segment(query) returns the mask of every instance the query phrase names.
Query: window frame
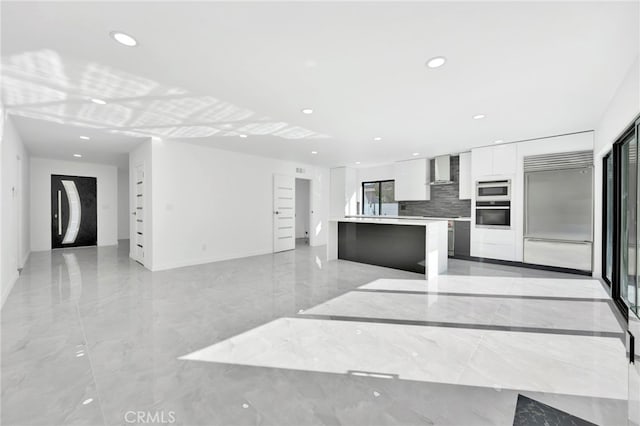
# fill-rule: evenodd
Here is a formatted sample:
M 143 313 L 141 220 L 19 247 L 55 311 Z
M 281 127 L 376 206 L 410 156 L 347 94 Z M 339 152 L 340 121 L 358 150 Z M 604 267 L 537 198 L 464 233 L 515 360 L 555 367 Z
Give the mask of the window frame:
M 602 268 L 602 277 L 606 284 L 611 288 L 613 279 L 615 263 L 615 235 L 612 235 L 611 260 L 611 280 L 606 276 L 607 260 L 609 253 L 607 249 L 608 229 L 608 221 L 612 220 L 612 233 L 615 234 L 616 229 L 617 215 L 614 213 L 610 219 L 607 213 L 608 199 L 611 195 L 612 208 L 612 212 L 616 213 L 615 206 L 616 199 L 615 194 L 616 185 L 615 166 L 615 159 L 613 147 L 602 159 L 602 248 L 601 252 L 602 256 L 601 262 Z M 612 185 L 612 194 L 609 194 L 608 185 L 608 179 L 609 165 L 608 163 L 611 158 L 611 165 L 613 178 Z
M 361 182 L 361 189 L 362 193 L 361 200 L 361 214 L 365 216 L 365 184 L 376 184 L 378 187 L 379 200 L 378 201 L 378 207 L 377 209 L 378 213 L 371 216 L 382 216 L 382 183 L 386 183 L 391 182 L 393 183 L 394 191 L 394 202 L 397 203 L 399 202 L 395 199 L 395 179 L 388 179 L 384 180 L 366 181 Z

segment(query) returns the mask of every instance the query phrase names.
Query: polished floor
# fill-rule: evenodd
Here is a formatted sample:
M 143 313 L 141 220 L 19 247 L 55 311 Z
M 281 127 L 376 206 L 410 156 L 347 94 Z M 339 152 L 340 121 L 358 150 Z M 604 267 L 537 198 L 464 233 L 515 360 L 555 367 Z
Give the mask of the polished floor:
M 583 277 L 450 259 L 448 274 L 427 282 L 418 274 L 343 261 L 325 262 L 324 249 L 301 245 L 294 251 L 151 273 L 128 258 L 128 241 L 117 247 L 86 248 L 33 253 L 2 310 L 2 425 L 109 425 L 138 424 L 223 425 L 503 425 L 543 423 L 545 411 L 602 425 L 626 425 L 627 368 L 622 328 L 600 282 Z

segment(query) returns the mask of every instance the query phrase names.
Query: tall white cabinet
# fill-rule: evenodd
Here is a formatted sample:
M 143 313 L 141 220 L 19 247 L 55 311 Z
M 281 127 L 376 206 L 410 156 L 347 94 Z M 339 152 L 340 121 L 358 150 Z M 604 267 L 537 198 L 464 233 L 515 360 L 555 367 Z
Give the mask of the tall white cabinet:
M 471 160 L 472 219 L 471 232 L 471 255 L 477 257 L 524 262 L 524 174 L 523 161 L 525 156 L 544 154 L 589 150 L 593 149 L 593 132 L 584 132 L 583 133 L 545 138 L 502 145 L 496 145 L 472 149 Z M 509 229 L 475 227 L 475 185 L 478 181 L 507 180 L 511 180 L 511 225 Z
M 472 165 L 471 169 L 472 191 L 471 197 L 472 203 L 471 250 L 471 255 L 475 257 L 516 261 L 516 233 L 513 226 L 507 229 L 476 227 L 475 222 L 475 186 L 478 181 L 510 180 L 512 189 L 514 185 L 517 160 L 517 148 L 515 143 L 510 145 L 491 146 L 472 149 Z M 522 210 L 515 207 L 512 196 L 511 215 L 510 221 L 513 225 L 516 214 L 522 214 Z
M 430 199 L 429 170 L 429 161 L 424 157 L 419 159 L 402 161 L 394 163 L 395 177 L 395 199 L 398 201 L 421 201 Z
M 459 188 L 459 199 L 463 200 L 472 198 L 473 190 L 473 185 L 471 171 L 471 152 L 466 152 L 459 155 L 459 176 L 458 180 Z

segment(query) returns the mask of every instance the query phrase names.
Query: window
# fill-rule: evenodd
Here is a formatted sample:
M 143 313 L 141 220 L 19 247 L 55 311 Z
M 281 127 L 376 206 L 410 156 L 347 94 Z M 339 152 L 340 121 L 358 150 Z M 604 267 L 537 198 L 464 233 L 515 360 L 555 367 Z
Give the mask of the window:
M 398 215 L 398 204 L 395 200 L 395 180 L 389 180 L 385 181 L 362 182 L 362 215 Z

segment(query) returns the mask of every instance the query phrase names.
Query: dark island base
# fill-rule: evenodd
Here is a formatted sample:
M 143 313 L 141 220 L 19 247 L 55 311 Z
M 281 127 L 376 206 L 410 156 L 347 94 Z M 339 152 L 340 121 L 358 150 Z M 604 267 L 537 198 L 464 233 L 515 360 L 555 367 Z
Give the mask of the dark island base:
M 424 274 L 425 268 L 426 230 L 424 226 L 408 225 L 359 223 L 339 222 L 338 227 L 338 258 L 351 261 L 387 267 Z

